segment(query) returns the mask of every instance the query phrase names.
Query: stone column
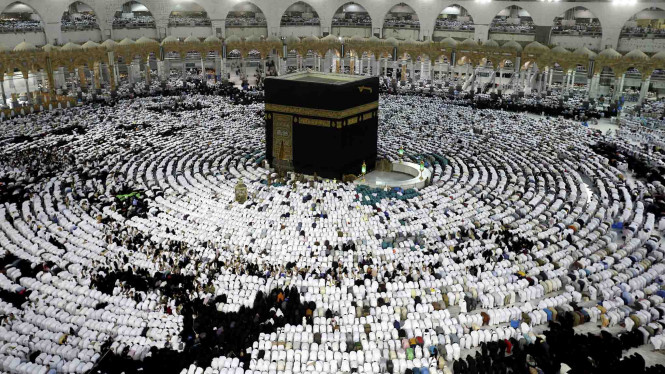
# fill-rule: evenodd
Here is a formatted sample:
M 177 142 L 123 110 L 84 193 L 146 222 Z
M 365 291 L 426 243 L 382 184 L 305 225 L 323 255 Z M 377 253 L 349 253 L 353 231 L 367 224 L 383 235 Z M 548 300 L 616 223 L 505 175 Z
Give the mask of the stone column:
M 601 74 L 597 73 L 593 75 L 591 82 L 591 86 L 589 90 L 589 97 L 594 98 L 598 97 L 598 91 L 599 85 L 600 75 Z
M 85 67 L 83 66 L 81 66 L 76 69 L 78 74 L 79 81 L 79 85 L 82 90 L 85 89 L 87 89 L 87 82 L 85 74 Z
M 651 75 L 649 75 L 646 79 L 641 82 L 640 92 L 639 99 L 639 103 L 641 104 L 647 95 L 650 83 Z
M 92 69 L 88 69 L 90 70 L 91 82 L 91 87 L 95 88 L 96 86 L 96 77 L 94 71 L 94 67 L 93 65 Z
M 3 76 L 1 80 L 0 78 L 0 89 L 1 93 L 2 101 L 1 105 L 4 106 L 6 105 L 7 99 L 4 84 L 4 78 Z
M 624 85 L 625 77 L 625 73 L 616 79 L 614 98 L 616 100 L 620 98 L 622 94 Z
M 223 74 L 222 62 L 222 59 L 220 55 L 217 53 L 215 56 L 215 71 L 216 81 L 218 75 L 221 79 L 221 75 Z
M 12 94 L 16 92 L 16 90 L 15 85 L 13 72 L 9 74 L 8 74 L 10 78 L 9 83 L 10 93 Z
M 165 80 L 165 68 L 166 62 L 163 60 L 159 60 L 158 58 L 157 63 L 157 71 L 160 82 L 166 81 Z
M 28 103 L 31 103 L 30 87 L 29 84 L 28 73 L 25 73 L 23 76 L 25 82 L 26 88 L 26 96 Z
M 145 79 L 146 85 L 149 89 L 151 82 L 151 71 L 150 62 L 150 58 L 149 54 L 146 58 L 145 63 Z
M 201 68 L 202 66 L 201 75 L 202 81 L 205 82 L 207 81 L 207 77 L 205 65 L 204 54 L 205 53 L 201 53 Z

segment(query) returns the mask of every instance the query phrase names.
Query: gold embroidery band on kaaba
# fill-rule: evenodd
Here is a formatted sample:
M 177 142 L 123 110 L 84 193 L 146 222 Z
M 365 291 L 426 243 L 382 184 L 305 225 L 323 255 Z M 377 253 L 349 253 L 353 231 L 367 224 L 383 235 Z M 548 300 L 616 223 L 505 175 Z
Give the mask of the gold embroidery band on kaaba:
M 271 112 L 277 112 L 281 113 L 312 117 L 323 118 L 338 120 L 361 114 L 373 110 L 378 109 L 379 103 L 376 101 L 340 111 L 290 106 L 266 103 L 265 106 L 265 110 Z

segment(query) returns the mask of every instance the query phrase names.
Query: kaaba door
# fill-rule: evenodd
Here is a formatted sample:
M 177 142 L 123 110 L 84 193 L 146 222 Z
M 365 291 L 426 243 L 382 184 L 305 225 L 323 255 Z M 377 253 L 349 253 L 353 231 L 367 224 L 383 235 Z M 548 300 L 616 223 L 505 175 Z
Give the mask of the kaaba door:
M 273 156 L 275 160 L 290 162 L 292 162 L 293 158 L 293 116 L 275 113 L 273 115 Z

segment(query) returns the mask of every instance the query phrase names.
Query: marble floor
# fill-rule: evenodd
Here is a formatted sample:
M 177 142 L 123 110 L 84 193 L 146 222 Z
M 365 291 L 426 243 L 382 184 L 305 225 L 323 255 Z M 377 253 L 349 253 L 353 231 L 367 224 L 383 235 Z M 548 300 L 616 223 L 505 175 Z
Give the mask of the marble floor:
M 608 130 L 612 130 L 614 132 L 617 128 L 618 130 L 618 125 L 614 123 L 615 118 L 610 119 L 604 118 L 602 118 L 598 120 L 598 124 L 589 126 L 590 128 L 600 130 L 603 134 L 607 134 Z
M 395 172 L 373 171 L 365 175 L 366 183 L 372 185 L 394 185 L 399 183 L 413 178 L 412 176 L 407 174 Z

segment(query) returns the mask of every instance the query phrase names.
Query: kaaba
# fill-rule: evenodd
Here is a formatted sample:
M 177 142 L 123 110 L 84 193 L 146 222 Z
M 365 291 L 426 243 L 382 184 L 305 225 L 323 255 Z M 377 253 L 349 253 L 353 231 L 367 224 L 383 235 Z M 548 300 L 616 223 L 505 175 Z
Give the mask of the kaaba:
M 266 158 L 271 166 L 310 175 L 316 174 L 320 177 L 341 179 L 346 174 L 360 175 L 363 161 L 369 171 L 375 167 L 377 153 L 378 109 L 378 77 L 369 77 L 313 72 L 301 72 L 278 77 L 265 78 L 266 152 Z

